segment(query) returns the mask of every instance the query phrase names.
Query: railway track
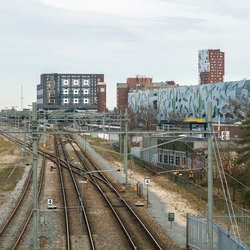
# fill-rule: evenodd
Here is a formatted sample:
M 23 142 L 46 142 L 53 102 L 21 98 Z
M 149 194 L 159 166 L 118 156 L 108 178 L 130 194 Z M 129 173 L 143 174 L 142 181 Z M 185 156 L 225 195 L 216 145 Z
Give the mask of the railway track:
M 92 160 L 76 142 L 72 144 L 73 137 L 68 138 L 63 142 L 55 139 L 55 153 L 47 152 L 39 149 L 39 154 L 43 154 L 57 165 L 60 174 L 61 190 L 63 199 L 62 207 L 64 212 L 66 249 L 75 248 L 76 241 L 74 237 L 78 233 L 82 233 L 78 240 L 78 247 L 82 244 L 87 247 L 82 249 L 119 249 L 114 246 L 121 245 L 120 249 L 163 249 L 159 240 L 151 233 L 149 228 L 140 218 L 137 214 L 133 204 L 126 201 L 125 198 L 126 195 L 121 195 L 108 179 L 105 176 Z M 105 245 L 108 239 L 102 238 L 103 242 L 100 243 L 100 229 L 102 225 L 98 224 L 94 216 L 94 207 L 90 208 L 90 202 L 86 202 L 87 206 L 84 205 L 86 197 L 89 197 L 89 193 L 98 193 L 101 197 L 102 209 L 107 210 L 106 214 L 112 214 L 110 217 L 110 228 L 107 230 L 107 228 L 101 229 L 106 231 L 110 230 L 112 226 L 111 222 L 115 224 L 116 229 L 113 236 L 108 244 L 113 247 L 100 248 L 100 244 Z M 79 158 L 80 165 L 73 163 L 65 149 L 66 143 L 70 143 L 75 155 Z M 92 192 L 82 192 L 78 182 L 84 177 L 91 185 L 84 189 Z M 75 217 L 76 209 L 82 214 L 80 223 Z M 24 143 L 20 140 L 11 138 L 20 146 L 24 147 Z M 82 228 L 77 232 L 74 224 L 80 224 Z M 68 192 L 68 190 L 74 191 L 75 198 L 73 199 L 73 193 Z M 69 184 L 69 178 L 73 184 Z M 94 203 L 100 202 L 95 200 Z M 73 204 L 70 200 L 74 200 Z M 80 243 L 81 240 L 85 243 Z M 90 200 L 92 198 L 86 198 Z M 101 216 L 98 214 L 98 218 Z
M 89 221 L 83 201 L 80 192 L 77 182 L 76 177 L 72 170 L 69 160 L 62 142 L 60 138 L 58 140 L 55 136 L 55 145 L 61 145 L 60 146 L 61 150 L 56 146 L 56 154 L 58 158 L 58 164 L 60 176 L 61 189 L 62 193 L 64 214 L 65 222 L 67 249 L 75 248 L 76 240 L 76 234 L 77 236 L 77 246 L 81 249 L 89 249 L 94 250 L 95 248 L 93 237 Z M 60 150 L 67 164 L 68 169 L 62 167 L 60 163 Z M 83 222 L 79 224 L 79 217 L 83 218 Z M 79 212 L 76 215 L 76 210 Z
M 71 136 L 69 142 L 78 158 L 84 167 L 85 175 L 87 174 L 88 178 L 87 179 L 97 188 L 108 205 L 123 231 L 123 232 L 126 237 L 131 249 L 162 249 L 161 246 L 145 224 L 141 220 L 134 210 L 132 205 L 128 203 L 112 184 L 105 176 L 98 167 L 93 161 L 90 156 L 86 154 L 84 150 L 76 142 L 72 143 L 73 138 Z
M 0 249 L 16 249 L 19 245 L 24 235 L 31 220 L 33 212 L 32 211 L 33 208 L 32 203 L 33 199 L 32 178 L 33 171 L 30 170 L 23 193 L 10 214 L 3 225 L 0 230 Z M 42 187 L 46 158 L 44 154 L 42 165 L 40 169 L 39 178 L 39 195 L 41 194 Z

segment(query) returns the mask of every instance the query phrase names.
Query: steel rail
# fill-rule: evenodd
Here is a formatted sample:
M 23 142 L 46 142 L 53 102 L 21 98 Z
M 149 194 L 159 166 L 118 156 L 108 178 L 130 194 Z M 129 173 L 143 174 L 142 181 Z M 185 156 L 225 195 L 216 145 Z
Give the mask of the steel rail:
M 57 165 L 59 168 L 60 181 L 62 194 L 63 200 L 64 216 L 65 220 L 66 234 L 66 246 L 67 250 L 69 250 L 71 249 L 70 244 L 70 235 L 69 222 L 67 205 L 67 201 L 66 197 L 64 181 L 62 172 L 62 168 L 61 163 L 59 157 L 59 150 L 57 146 L 58 145 L 56 137 L 54 137 L 55 153 L 56 151 L 57 161 Z
M 162 248 L 155 238 L 144 223 L 142 221 L 139 217 L 126 201 L 119 193 L 106 177 L 101 171 L 95 163 L 89 156 L 82 148 L 79 144 L 80 143 L 75 143 L 80 150 L 84 155 L 87 160 L 91 163 L 98 172 L 97 172 L 101 177 L 101 179 L 105 180 L 106 183 L 108 183 L 108 185 L 116 194 L 119 198 L 125 205 L 140 224 L 153 242 L 158 249 L 162 249 Z M 75 153 L 81 158 L 82 162 L 83 160 L 78 150 L 75 150 Z M 91 175 L 91 178 L 96 178 L 96 176 L 95 176 L 90 173 L 87 173 Z M 73 142 L 68 142 L 72 144 L 73 149 L 74 147 L 74 145 L 72 143 Z M 68 136 L 72 139 L 73 139 L 71 135 Z M 106 199 L 106 196 L 105 197 Z
M 88 233 L 89 240 L 90 242 L 90 246 L 92 250 L 95 250 L 95 246 L 94 242 L 93 235 L 90 225 L 88 216 L 87 215 L 86 209 L 83 202 L 79 189 L 77 184 L 72 170 L 71 165 L 69 162 L 69 160 L 65 149 L 63 144 L 61 140 L 61 138 L 59 138 L 60 143 L 64 156 L 65 159 L 67 163 L 68 167 L 68 169 L 70 173 L 75 189 L 75 190 L 77 193 L 78 198 L 80 203 L 81 209 L 83 214 L 87 229 Z
M 31 178 L 33 173 L 33 169 L 31 169 L 27 180 L 26 183 L 27 183 L 21 196 L 18 201 L 18 202 L 15 206 L 10 215 L 7 219 L 5 224 L 4 225 L 1 229 L 0 235 L 2 235 L 5 230 L 7 230 L 7 228 L 9 224 L 13 219 L 17 211 L 20 207 L 22 202 L 23 202 L 29 188 L 31 184 Z M 20 243 L 23 236 L 32 217 L 33 211 L 32 209 L 27 217 L 25 222 L 23 226 L 19 235 L 15 241 L 14 239 L 14 245 L 12 248 L 12 249 L 16 249 Z M 46 160 L 46 156 L 43 152 L 43 160 L 42 167 L 40 173 L 39 188 L 38 193 L 39 197 L 42 189 L 44 176 L 45 164 Z M 19 146 L 23 147 L 23 145 L 22 141 L 14 137 L 9 135 L 3 134 L 3 136 L 14 142 Z
M 3 225 L 0 230 L 0 237 L 6 229 L 9 224 L 11 221 L 11 220 L 14 216 L 17 210 L 20 206 L 22 202 L 23 201 L 26 194 L 30 185 L 30 181 L 32 177 L 33 170 L 31 169 L 29 172 L 28 178 L 27 178 L 25 187 L 24 188 L 23 192 L 14 208 L 10 214 L 7 218 L 5 223 Z
M 90 173 L 89 174 L 91 178 L 91 182 L 94 184 L 101 194 L 106 201 L 119 223 L 126 236 L 129 241 L 130 246 L 135 250 L 137 249 L 137 247 L 127 229 L 125 225 L 120 217 L 116 211 L 114 207 L 108 198 L 105 194 L 105 193 L 97 182 L 96 180 L 96 176 L 94 174 Z M 81 156 L 77 150 L 76 150 L 72 144 L 72 142 L 69 142 L 72 146 L 75 152 L 79 158 L 79 160 L 83 162 L 83 160 Z M 88 172 L 89 171 L 90 171 L 86 165 L 85 163 L 84 165 Z
M 106 177 L 96 165 L 93 161 L 89 156 L 82 148 L 78 143 L 75 143 L 80 150 L 92 165 L 98 171 L 97 173 L 101 176 L 100 179 L 102 179 L 104 183 L 106 183 L 110 189 L 115 192 L 118 197 L 125 205 L 140 224 L 143 228 L 144 230 L 152 241 L 155 246 L 159 249 L 163 249 L 162 248 L 155 238 L 146 226 L 134 211 L 130 206 L 125 200 L 114 187 Z M 110 202 L 107 197 L 103 192 L 102 190 L 99 191 L 104 194 L 103 195 L 103 196 L 112 207 L 111 209 L 115 212 L 114 213 L 118 220 L 120 222 L 123 224 L 122 227 L 125 231 L 124 231 L 126 235 L 127 235 L 129 240 L 131 239 L 131 245 L 134 249 L 138 249 L 137 248 L 125 226 L 120 219 L 119 216 Z M 72 142 L 72 136 L 69 136 L 71 140 L 69 142 L 72 146 L 74 148 L 75 152 L 83 164 L 84 161 L 78 150 L 76 150 Z M 92 175 L 91 170 L 88 174 L 90 175 L 94 182 L 95 182 L 96 175 Z M 97 184 L 98 190 L 102 188 L 98 185 Z
M 161 247 L 154 237 L 145 225 L 138 216 L 133 210 L 130 206 L 119 193 L 112 185 L 107 179 L 103 173 L 99 172 L 98 174 L 102 176 L 100 177 L 94 175 L 90 178 L 94 178 L 92 183 L 96 183 L 95 178 L 96 178 L 107 184 L 117 195 L 120 199 L 126 206 L 134 216 L 141 225 L 146 233 L 147 233 L 154 243 L 155 245 L 158 249 L 162 249 Z M 67 168 L 67 165 L 70 165 L 71 172 L 80 175 L 80 168 L 77 167 L 73 164 L 64 160 L 60 159 L 61 165 L 65 168 Z M 46 153 L 47 157 L 54 162 L 57 162 L 57 158 L 54 154 L 47 152 Z M 85 155 L 85 156 L 93 165 L 98 171 L 100 171 L 90 157 Z M 85 154 L 83 149 L 77 144 L 76 144 L 83 154 Z M 136 248 L 135 244 L 131 242 L 131 245 L 135 250 Z M 40 155 L 44 151 L 39 150 Z M 76 153 L 79 154 L 78 150 L 76 150 Z M 104 195 L 105 199 L 107 199 L 108 198 Z M 80 194 L 78 190 L 78 194 L 80 197 Z M 124 229 L 126 229 L 125 227 L 124 225 Z M 98 188 L 97 186 L 98 190 L 100 187 Z M 109 203 L 108 200 L 107 203 Z
M 26 231 L 31 219 L 33 214 L 33 210 L 32 209 L 23 228 L 21 232 L 12 249 L 12 250 L 16 249 L 19 245 Z M 46 162 L 46 154 L 43 154 L 43 159 L 42 168 L 40 173 L 40 177 L 38 191 L 38 196 L 39 198 L 43 187 L 44 177 Z

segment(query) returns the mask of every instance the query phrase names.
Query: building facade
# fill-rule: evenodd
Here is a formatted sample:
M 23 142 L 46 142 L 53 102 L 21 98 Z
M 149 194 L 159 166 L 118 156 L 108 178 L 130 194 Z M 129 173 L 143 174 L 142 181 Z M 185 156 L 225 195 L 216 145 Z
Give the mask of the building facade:
M 178 138 L 174 137 L 170 138 L 162 137 L 143 137 L 142 148 L 145 149 L 150 148 L 147 150 L 142 150 L 140 157 L 147 162 L 151 162 L 168 170 L 173 169 L 179 169 L 183 166 L 190 168 L 200 168 L 205 167 L 205 149 L 207 149 L 207 140 L 198 140 L 195 138 L 187 138 L 182 141 L 174 141 Z M 157 147 L 153 146 L 157 145 Z
M 128 87 L 127 83 L 117 83 L 117 109 L 120 111 L 125 112 L 126 107 L 127 109 L 128 103 Z
M 225 60 L 224 52 L 222 52 L 218 49 L 207 49 L 205 50 L 199 50 L 198 53 L 198 61 L 199 79 L 199 83 L 201 84 L 216 83 L 223 82 L 224 80 L 224 75 L 225 69 L 224 58 Z
M 97 98 L 98 112 L 105 112 L 106 110 L 106 83 L 104 82 L 99 82 L 97 85 Z
M 117 83 L 117 107 L 118 111 L 120 111 L 124 112 L 127 107 L 128 109 L 128 93 L 140 90 L 151 89 L 170 88 L 176 85 L 177 84 L 173 81 L 157 82 L 153 82 L 153 78 L 142 76 L 136 76 L 138 77 L 131 78 L 127 78 L 127 83 Z
M 137 84 L 144 83 L 152 83 L 153 79 L 152 77 L 141 76 L 137 75 L 138 76 L 134 77 L 127 78 L 127 84 L 129 88 L 135 88 Z
M 148 115 L 154 113 L 156 116 L 158 121 L 163 120 L 168 120 L 191 117 L 196 118 L 207 118 L 207 105 L 208 101 L 211 101 L 213 106 L 212 117 L 213 122 L 229 123 L 233 123 L 243 119 L 245 115 L 243 109 L 236 109 L 239 105 L 243 107 L 247 102 L 250 103 L 250 80 L 242 80 L 240 81 L 236 81 L 188 86 L 176 86 L 171 88 L 167 88 L 151 90 L 139 90 L 135 92 L 130 92 L 128 95 L 128 108 L 132 113 L 144 116 L 144 120 L 146 120 Z
M 40 79 L 40 83 L 37 87 L 37 101 L 38 109 L 48 110 L 61 109 L 74 109 L 91 110 L 95 110 L 99 111 L 98 109 L 102 110 L 106 110 L 106 85 L 104 82 L 104 74 L 66 74 L 50 73 L 48 74 L 42 74 Z M 102 92 L 98 92 L 98 84 L 102 83 L 103 85 Z M 101 98 L 98 101 L 98 95 Z

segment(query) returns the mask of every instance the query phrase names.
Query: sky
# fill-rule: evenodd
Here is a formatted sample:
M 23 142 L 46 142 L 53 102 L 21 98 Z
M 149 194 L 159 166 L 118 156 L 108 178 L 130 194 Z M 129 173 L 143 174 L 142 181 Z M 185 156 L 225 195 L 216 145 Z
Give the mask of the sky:
M 250 79 L 250 1 L 244 0 L 111 0 L 0 0 L 0 70 L 1 76 L 0 109 L 16 106 L 19 110 L 23 103 L 23 108 L 36 101 L 36 86 L 40 81 L 40 74 L 45 73 L 94 73 L 103 74 L 107 85 L 107 105 L 110 109 L 116 106 L 116 82 L 126 82 L 126 78 L 141 75 L 152 77 L 154 81 L 163 81 L 172 80 L 181 85 L 193 85 L 198 84 L 198 49 L 219 49 L 225 52 L 225 81 L 240 80 L 244 78 Z

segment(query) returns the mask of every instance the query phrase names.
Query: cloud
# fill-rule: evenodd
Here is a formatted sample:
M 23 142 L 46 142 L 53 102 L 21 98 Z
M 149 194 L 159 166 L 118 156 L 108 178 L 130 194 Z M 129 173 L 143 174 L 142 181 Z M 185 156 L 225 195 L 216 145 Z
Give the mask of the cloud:
M 127 1 L 119 0 L 108 0 L 104 1 L 100 0 L 87 0 L 83 1 L 79 0 L 41 0 L 41 2 L 47 5 L 55 7 L 60 8 L 77 11 L 105 14 L 121 17 L 128 16 L 132 17 L 137 18 L 149 16 L 163 15 L 167 10 L 170 14 L 176 11 L 175 4 L 169 3 L 167 4 L 159 1 L 149 0 L 125 0 Z M 151 7 L 154 6 L 154 8 Z
M 51 7 L 65 10 L 65 11 L 77 13 L 82 13 L 82 17 L 87 23 L 90 16 L 94 16 L 96 18 L 91 20 L 93 24 L 102 21 L 112 27 L 116 27 L 116 24 L 120 25 L 122 30 L 126 24 L 128 29 L 137 30 L 150 28 L 154 31 L 162 27 L 166 27 L 166 31 L 170 30 L 174 32 L 182 31 L 197 30 L 204 32 L 221 32 L 225 33 L 231 30 L 243 30 L 245 20 L 238 12 L 244 13 L 244 9 L 245 5 L 242 0 L 237 2 L 237 5 L 232 5 L 232 1 L 228 0 L 219 1 L 215 0 L 206 1 L 186 0 L 171 1 L 167 0 L 108 0 L 104 1 L 100 0 L 39 0 L 44 4 Z M 239 7 L 238 6 L 238 2 L 240 2 Z
M 249 24 L 249 12 L 250 6 L 246 0 L 230 0 L 119 0 L 12 0 L 0 2 L 0 20 L 1 24 L 0 35 L 0 63 L 3 70 L 2 79 L 9 87 L 22 82 L 31 86 L 25 89 L 34 89 L 34 85 L 38 82 L 40 73 L 47 72 L 89 72 L 104 73 L 106 81 L 114 92 L 108 93 L 109 97 L 115 94 L 115 83 L 125 81 L 127 77 L 137 74 L 148 75 L 159 81 L 172 79 L 179 83 L 197 83 L 197 49 L 218 48 L 226 52 L 226 79 L 231 80 L 230 76 L 238 75 L 238 80 L 247 76 L 250 55 L 249 50 L 250 35 Z M 15 78 L 8 76 L 13 72 L 17 72 Z

